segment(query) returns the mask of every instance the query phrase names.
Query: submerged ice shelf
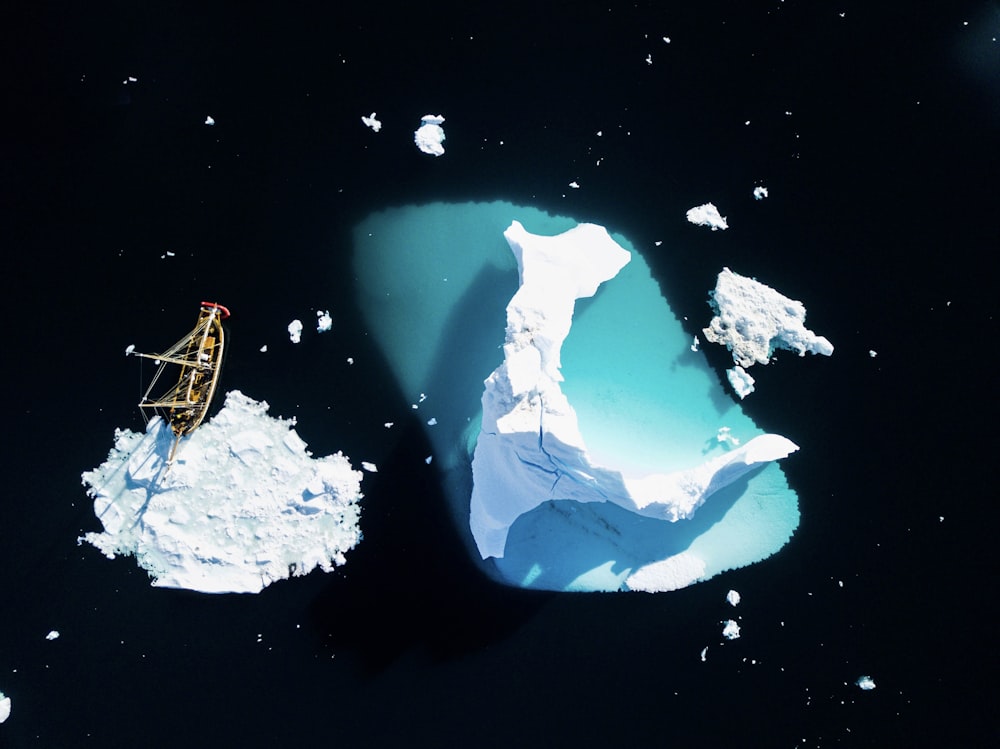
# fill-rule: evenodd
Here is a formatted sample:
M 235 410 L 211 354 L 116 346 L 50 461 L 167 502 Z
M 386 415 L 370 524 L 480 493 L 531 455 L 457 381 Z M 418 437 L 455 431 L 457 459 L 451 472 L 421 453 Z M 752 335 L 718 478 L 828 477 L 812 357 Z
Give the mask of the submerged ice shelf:
M 436 425 L 426 429 L 447 501 L 468 547 L 486 574 L 510 585 L 557 590 L 664 590 L 677 588 L 768 557 L 785 545 L 799 523 L 797 500 L 775 459 L 795 449 L 785 438 L 764 435 L 731 399 L 664 299 L 643 258 L 625 239 L 594 226 L 577 231 L 578 238 L 617 245 L 610 266 L 601 259 L 603 279 L 584 278 L 588 270 L 539 266 L 538 281 L 547 277 L 566 298 L 611 277 L 594 296 L 569 306 L 570 318 L 556 314 L 552 331 L 525 306 L 518 340 L 537 339 L 541 346 L 514 346 L 512 376 L 484 394 L 483 376 L 504 366 L 506 309 L 520 288 L 517 259 L 502 235 L 509 227 L 530 252 L 542 241 L 573 229 L 578 222 L 526 207 L 498 202 L 409 206 L 374 214 L 354 228 L 355 264 L 360 304 L 371 330 L 396 375 L 402 394 L 423 393 L 435 404 Z M 515 439 L 489 447 L 492 419 L 526 426 Z M 509 392 L 513 409 L 496 408 L 486 401 Z M 740 446 L 716 439 L 725 425 Z M 578 246 L 578 260 L 591 259 L 588 248 Z M 469 503 L 475 491 L 482 515 Z M 550 344 L 562 335 L 562 348 Z
M 106 462 L 82 476 L 105 531 L 81 536 L 109 557 L 132 554 L 153 579 L 153 585 L 212 593 L 258 592 L 275 580 L 304 575 L 316 568 L 328 571 L 346 562 L 344 554 L 359 542 L 360 487 L 361 475 L 341 453 L 313 459 L 293 427 L 296 422 L 267 416 L 268 405 L 232 390 L 218 414 L 182 441 L 172 465 L 166 466 L 174 435 L 160 418 L 150 421 L 145 434 L 116 429 L 115 444 Z

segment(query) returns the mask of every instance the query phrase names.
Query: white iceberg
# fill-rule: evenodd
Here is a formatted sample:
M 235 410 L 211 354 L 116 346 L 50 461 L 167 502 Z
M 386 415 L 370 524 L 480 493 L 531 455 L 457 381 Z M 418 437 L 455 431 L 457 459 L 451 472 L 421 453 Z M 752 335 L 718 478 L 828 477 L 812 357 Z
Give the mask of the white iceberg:
M 754 198 L 759 201 L 767 197 L 769 193 L 767 188 L 763 186 L 758 186 L 754 188 L 753 193 Z
M 56 630 L 52 630 L 47 634 L 45 639 L 50 641 L 60 638 L 60 633 Z
M 738 591 L 730 590 L 727 594 L 726 599 L 729 604 L 734 607 L 738 605 L 741 600 L 741 596 Z
M 268 405 L 232 390 L 218 414 L 181 441 L 173 464 L 167 465 L 174 434 L 160 418 L 151 419 L 145 434 L 116 429 L 115 445 L 105 463 L 81 476 L 105 531 L 88 533 L 78 540 L 90 542 L 108 557 L 131 554 L 153 579 L 152 585 L 213 593 L 257 592 L 276 580 L 305 575 L 317 567 L 327 572 L 346 562 L 345 554 L 362 538 L 358 524 L 361 475 L 341 453 L 314 459 L 293 427 L 296 422 L 267 416 Z
M 741 366 L 737 366 L 726 371 L 727 378 L 734 390 L 741 399 L 755 391 L 755 379 L 750 375 Z
M 303 323 L 298 318 L 289 323 L 287 329 L 289 336 L 291 342 L 296 344 L 301 342 L 301 336 L 303 329 Z
M 854 682 L 862 691 L 869 691 L 875 689 L 876 685 L 873 679 L 867 675 L 862 675 Z
M 730 619 L 723 622 L 724 625 L 722 634 L 727 639 L 732 640 L 740 638 L 740 627 L 736 621 Z
M 5 695 L 1 690 L 0 692 L 0 723 L 4 723 L 9 717 L 11 713 L 11 699 Z
M 710 294 L 710 304 L 716 313 L 703 332 L 708 341 L 728 346 L 738 367 L 747 368 L 756 363 L 768 364 L 777 349 L 785 349 L 797 352 L 802 357 L 807 352 L 829 356 L 835 348 L 827 339 L 805 328 L 806 309 L 802 303 L 784 296 L 767 285 L 724 268 L 718 275 L 716 287 Z
M 333 322 L 329 311 L 317 311 L 317 332 L 320 333 L 327 332 L 332 329 Z
M 798 500 L 777 461 L 753 462 L 771 451 L 778 455 L 795 447 L 781 438 L 752 442 L 766 434 L 724 392 L 703 351 L 691 352 L 691 335 L 670 305 L 643 254 L 617 233 L 610 240 L 600 227 L 580 228 L 574 235 L 583 241 L 565 253 L 585 265 L 592 260 L 589 240 L 605 244 L 613 255 L 632 259 L 592 297 L 569 308 L 572 328 L 559 349 L 543 345 L 512 352 L 513 387 L 532 387 L 522 379 L 539 374 L 537 389 L 547 400 L 531 413 L 484 412 L 484 377 L 504 361 L 506 309 L 519 289 L 519 263 L 503 235 L 516 217 L 526 233 L 529 253 L 537 258 L 539 243 L 558 243 L 558 235 L 579 226 L 573 218 L 548 214 L 535 208 L 500 201 L 488 203 L 436 203 L 401 206 L 374 213 L 353 228 L 354 271 L 366 324 L 397 379 L 400 404 L 413 403 L 412 393 L 425 392 L 433 401 L 437 425 L 424 427 L 455 529 L 483 574 L 510 586 L 561 591 L 660 591 L 680 588 L 768 558 L 787 544 L 799 523 Z M 501 527 L 512 519 L 501 556 L 484 558 L 471 531 L 472 460 L 483 462 L 474 484 L 495 501 L 480 503 L 500 517 L 479 519 Z M 476 457 L 488 417 L 508 425 L 535 420 L 533 441 L 526 432 L 497 436 L 501 444 L 482 448 L 512 468 L 510 476 L 500 476 L 485 454 Z M 551 460 L 539 448 L 539 420 L 580 442 L 557 443 L 548 431 L 541 444 L 560 464 L 559 489 L 577 493 L 560 500 L 551 490 L 555 474 L 546 474 L 547 462 L 531 465 L 516 458 L 524 440 L 525 456 Z M 557 263 L 548 267 L 555 288 L 581 287 L 589 268 L 567 270 Z M 551 331 L 524 306 L 520 341 L 532 336 L 551 341 Z M 742 452 L 716 440 L 721 423 L 740 436 Z M 505 486 L 513 502 L 531 508 L 519 515 L 503 508 Z M 548 396 L 559 392 L 572 409 L 563 413 Z M 687 473 L 695 481 L 681 489 L 676 482 Z M 558 358 L 558 380 L 549 376 Z M 527 392 L 520 400 L 534 407 Z M 537 482 L 537 496 L 527 494 Z
M 686 217 L 689 222 L 697 225 L 710 227 L 714 231 L 727 229 L 728 227 L 725 217 L 721 216 L 717 208 L 713 203 L 710 202 L 690 209 L 686 212 Z
M 361 119 L 362 123 L 376 133 L 380 131 L 382 124 L 376 117 L 376 112 L 372 112 L 368 117 L 362 116 Z
M 442 144 L 446 138 L 442 125 L 446 119 L 441 115 L 426 115 L 421 118 L 421 125 L 414 133 L 414 142 L 423 153 L 439 156 L 444 154 L 444 148 Z
M 573 409 L 561 388 L 560 351 L 571 326 L 576 299 L 593 296 L 601 283 L 614 277 L 632 258 L 602 227 L 585 223 L 555 237 L 534 236 L 515 220 L 504 235 L 518 262 L 521 285 L 508 305 L 504 362 L 488 377 L 482 401 L 483 419 L 472 465 L 473 479 L 470 515 L 471 532 L 482 557 L 503 557 L 509 529 L 520 516 L 550 501 L 611 502 L 640 515 L 674 522 L 691 517 L 707 497 L 763 463 L 782 458 L 799 448 L 779 435 L 763 435 L 734 450 L 682 471 L 627 475 L 614 466 L 597 464 L 590 458 Z M 631 581 L 648 590 L 650 583 L 645 577 Z

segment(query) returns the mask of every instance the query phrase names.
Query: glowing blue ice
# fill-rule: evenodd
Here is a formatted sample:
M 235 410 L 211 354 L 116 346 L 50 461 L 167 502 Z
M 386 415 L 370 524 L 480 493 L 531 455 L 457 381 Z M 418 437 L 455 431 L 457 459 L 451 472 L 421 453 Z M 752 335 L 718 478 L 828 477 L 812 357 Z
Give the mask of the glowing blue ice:
M 457 525 L 473 556 L 480 558 L 469 529 L 469 504 L 472 487 L 470 463 L 479 429 L 484 380 L 503 360 L 505 308 L 518 288 L 517 265 L 502 233 L 516 219 L 532 234 L 555 235 L 572 228 L 578 222 L 509 203 L 414 205 L 371 215 L 354 230 L 355 262 L 360 306 L 408 401 L 425 392 L 438 423 L 427 431 Z M 743 444 L 763 434 L 725 392 L 701 352 L 691 351 L 690 338 L 670 309 L 642 256 L 620 235 L 612 238 L 632 254 L 632 260 L 591 299 L 580 303 L 561 353 L 564 394 L 574 409 L 589 453 L 594 462 L 636 475 L 684 470 L 733 449 L 716 437 L 723 425 Z M 645 517 L 608 502 L 546 501 L 519 517 L 508 530 L 503 557 L 481 562 L 488 575 L 514 586 L 561 590 L 671 589 L 770 557 L 788 541 L 798 524 L 797 499 L 777 464 L 769 463 L 710 496 L 693 517 L 675 522 Z M 519 477 L 509 476 L 512 492 Z

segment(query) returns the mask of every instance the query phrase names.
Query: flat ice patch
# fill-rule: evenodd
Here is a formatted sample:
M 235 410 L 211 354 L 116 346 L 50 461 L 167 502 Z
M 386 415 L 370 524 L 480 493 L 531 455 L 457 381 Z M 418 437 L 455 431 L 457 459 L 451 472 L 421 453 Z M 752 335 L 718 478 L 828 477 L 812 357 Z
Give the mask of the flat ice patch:
M 174 434 L 158 416 L 149 423 L 145 434 L 116 429 L 114 446 L 104 464 L 82 476 L 105 531 L 86 533 L 80 540 L 94 545 L 108 557 L 131 554 L 153 579 L 153 585 L 214 593 L 259 591 L 274 581 L 306 574 L 317 567 L 327 572 L 346 562 L 345 553 L 360 541 L 359 509 L 361 475 L 341 453 L 314 459 L 293 427 L 296 422 L 267 416 L 268 405 L 232 390 L 219 413 L 181 442 L 172 465 L 167 465 Z
M 729 229 L 726 219 L 719 212 L 717 208 L 713 203 L 710 202 L 690 209 L 686 213 L 687 220 L 695 225 L 711 227 L 712 231 Z

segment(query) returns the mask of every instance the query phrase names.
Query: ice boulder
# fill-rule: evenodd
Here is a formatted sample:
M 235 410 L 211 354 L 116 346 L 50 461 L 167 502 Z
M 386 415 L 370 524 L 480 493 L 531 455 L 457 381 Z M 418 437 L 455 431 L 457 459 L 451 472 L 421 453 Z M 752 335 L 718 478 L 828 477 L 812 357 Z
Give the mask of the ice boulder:
M 716 287 L 710 294 L 710 304 L 716 314 L 703 332 L 709 341 L 727 346 L 731 351 L 735 364 L 744 369 L 756 363 L 768 364 L 777 349 L 787 349 L 804 356 L 806 352 L 830 356 L 835 348 L 827 339 L 805 328 L 806 309 L 802 303 L 784 296 L 767 285 L 724 268 L 718 275 Z
M 346 562 L 345 554 L 360 541 L 359 512 L 361 472 L 353 470 L 348 459 L 341 453 L 314 459 L 294 429 L 295 421 L 267 416 L 268 405 L 232 390 L 218 414 L 180 442 L 173 464 L 167 463 L 174 438 L 171 429 L 158 417 L 150 421 L 145 434 L 116 429 L 115 444 L 104 464 L 81 476 L 105 531 L 88 533 L 80 538 L 101 550 L 107 557 L 131 554 L 153 579 L 152 585 L 213 593 L 258 592 L 274 581 L 304 575 L 316 568 L 329 571 Z

